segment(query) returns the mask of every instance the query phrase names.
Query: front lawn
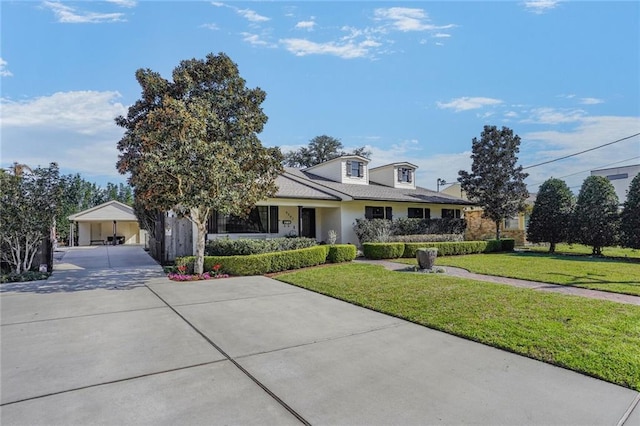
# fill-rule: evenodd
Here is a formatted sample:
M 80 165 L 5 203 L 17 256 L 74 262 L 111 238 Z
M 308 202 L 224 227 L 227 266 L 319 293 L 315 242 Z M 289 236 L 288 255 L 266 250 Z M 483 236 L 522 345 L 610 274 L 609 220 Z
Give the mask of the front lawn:
M 378 265 L 356 264 L 343 264 L 303 270 L 279 275 L 276 279 L 436 329 L 590 375 L 640 391 L 640 307 L 611 302 L 543 292 L 446 276 L 439 274 L 418 274 L 388 271 Z
M 515 252 L 498 254 L 480 254 L 457 256 L 438 257 L 435 265 L 460 267 L 475 273 L 528 280 L 593 289 L 625 294 L 640 295 L 640 262 L 582 256 L 552 255 L 535 253 Z
M 640 250 L 627 248 L 615 247 L 604 247 L 602 250 L 603 256 L 607 257 L 624 258 L 631 258 L 640 259 Z M 568 244 L 562 243 L 556 245 L 556 254 L 590 255 L 592 254 L 592 247 L 579 244 Z M 539 246 L 532 246 L 525 248 L 528 250 L 538 252 L 548 252 L 548 245 L 541 245 Z

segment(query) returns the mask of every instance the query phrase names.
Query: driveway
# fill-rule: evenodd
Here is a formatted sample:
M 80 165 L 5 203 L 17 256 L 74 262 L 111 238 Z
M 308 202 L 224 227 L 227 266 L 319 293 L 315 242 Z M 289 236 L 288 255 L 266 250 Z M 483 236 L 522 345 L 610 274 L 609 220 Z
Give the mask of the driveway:
M 429 329 L 263 277 L 247 277 L 177 284 L 166 279 L 158 265 L 139 247 L 99 246 L 69 249 L 58 262 L 55 274 L 43 284 L 1 285 L 1 424 L 28 424 L 342 424 L 516 424 L 639 425 L 638 392 Z

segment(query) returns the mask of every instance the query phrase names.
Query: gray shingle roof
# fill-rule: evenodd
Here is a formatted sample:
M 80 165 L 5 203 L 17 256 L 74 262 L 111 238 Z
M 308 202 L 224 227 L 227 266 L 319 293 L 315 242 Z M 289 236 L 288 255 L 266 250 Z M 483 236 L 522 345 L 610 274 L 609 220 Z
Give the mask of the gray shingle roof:
M 301 182 L 308 182 L 308 185 L 320 191 L 324 188 L 351 198 L 359 200 L 396 201 L 403 202 L 442 204 L 473 205 L 473 203 L 460 198 L 436 192 L 425 188 L 419 187 L 412 189 L 394 188 L 370 182 L 369 185 L 345 184 L 333 181 L 296 168 L 285 168 L 285 172 L 284 177 L 291 176 L 295 178 L 296 183 Z M 279 194 L 281 193 L 285 196 L 289 190 L 285 187 L 281 187 Z M 322 193 L 326 196 L 330 194 Z
M 312 199 L 316 199 L 340 201 L 342 199 L 307 184 L 296 181 L 285 175 L 281 175 L 275 180 L 279 188 L 276 197 L 279 198 L 289 198 Z

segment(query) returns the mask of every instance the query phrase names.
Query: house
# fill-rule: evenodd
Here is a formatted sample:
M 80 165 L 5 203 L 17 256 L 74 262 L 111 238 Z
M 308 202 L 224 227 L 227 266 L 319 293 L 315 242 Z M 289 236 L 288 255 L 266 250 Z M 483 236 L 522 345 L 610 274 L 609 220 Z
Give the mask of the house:
M 224 237 L 237 238 L 271 238 L 287 236 L 303 236 L 326 242 L 330 230 L 336 232 L 338 243 L 359 243 L 353 229 L 356 218 L 382 218 L 389 219 L 401 217 L 420 218 L 464 217 L 463 208 L 473 204 L 456 196 L 439 193 L 416 185 L 415 177 L 417 166 L 407 162 L 399 162 L 373 168 L 369 167 L 370 159 L 355 155 L 346 155 L 304 169 L 286 168 L 276 181 L 279 190 L 275 196 L 259 202 L 246 219 L 214 213 L 209 221 L 207 239 Z
M 140 229 L 139 224 L 132 207 L 117 201 L 113 200 L 75 214 L 68 217 L 71 222 L 70 235 L 70 246 L 86 246 L 94 244 L 113 244 L 115 236 L 115 242 L 119 244 L 144 244 L 146 240 L 146 231 Z
M 591 176 L 604 176 L 612 183 L 619 200 L 620 206 L 626 201 L 629 188 L 634 177 L 640 173 L 640 164 L 635 165 L 595 170 L 591 171 Z
M 536 194 L 530 194 L 525 202 L 526 206 L 525 211 L 503 221 L 501 225 L 501 237 L 515 239 L 516 245 L 521 246 L 526 243 L 526 229 L 528 225 L 532 209 L 536 198 Z M 493 221 L 482 216 L 483 210 L 479 207 L 467 207 L 465 210 L 465 217 L 467 221 L 467 228 L 465 235 L 465 240 L 482 240 L 495 238 L 496 229 Z M 466 193 L 462 189 L 460 183 L 455 183 L 442 190 L 441 193 L 459 197 L 465 200 L 468 200 Z

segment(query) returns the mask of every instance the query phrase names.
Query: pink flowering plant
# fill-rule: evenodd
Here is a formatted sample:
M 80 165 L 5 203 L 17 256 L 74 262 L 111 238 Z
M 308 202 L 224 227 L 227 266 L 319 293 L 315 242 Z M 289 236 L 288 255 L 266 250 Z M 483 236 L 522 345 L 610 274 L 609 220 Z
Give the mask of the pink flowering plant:
M 222 265 L 218 264 L 214 265 L 211 269 L 211 271 L 204 272 L 203 274 L 194 274 L 192 271 L 193 268 L 186 264 L 180 264 L 168 272 L 168 279 L 175 281 L 193 281 L 214 279 L 227 278 L 230 276 L 221 272 Z

